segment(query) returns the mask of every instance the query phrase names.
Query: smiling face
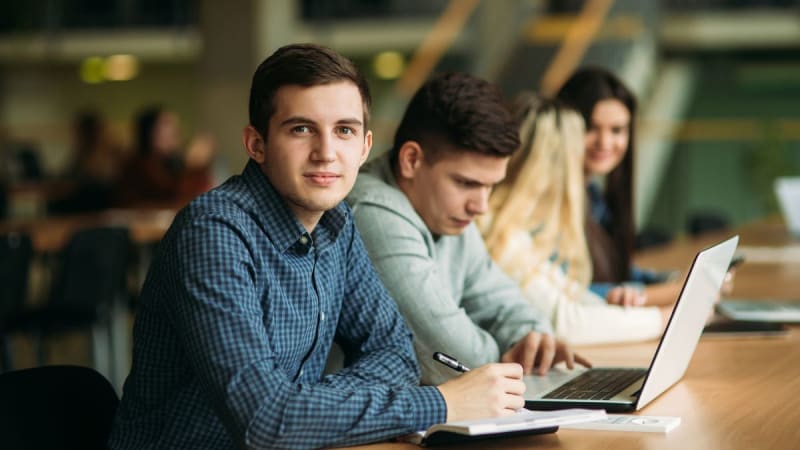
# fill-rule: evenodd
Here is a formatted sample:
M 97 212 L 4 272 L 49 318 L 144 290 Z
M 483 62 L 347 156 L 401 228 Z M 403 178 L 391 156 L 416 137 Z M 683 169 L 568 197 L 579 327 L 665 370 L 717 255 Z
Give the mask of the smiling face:
M 631 116 L 629 111 L 623 103 L 615 99 L 606 99 L 596 103 L 592 112 L 591 121 L 588 125 L 585 137 L 586 150 L 584 164 L 584 170 L 587 175 L 606 175 L 619 165 L 627 151 L 630 138 L 630 128 Z
M 372 135 L 364 126 L 364 106 L 361 95 L 356 85 L 348 81 L 344 81 L 308 87 L 289 84 L 278 89 L 274 98 L 274 112 L 270 118 L 266 142 L 252 126 L 245 128 L 243 139 L 249 155 L 260 165 L 262 171 L 308 231 L 312 231 L 325 211 L 333 208 L 344 199 L 353 186 L 360 166 L 367 158 L 372 142 Z
M 407 142 L 400 151 L 398 173 L 398 184 L 433 235 L 456 235 L 462 233 L 471 222 L 488 211 L 488 199 L 493 187 L 504 178 L 509 158 L 466 151 L 444 151 L 433 163 L 424 160 L 424 150 L 415 142 Z

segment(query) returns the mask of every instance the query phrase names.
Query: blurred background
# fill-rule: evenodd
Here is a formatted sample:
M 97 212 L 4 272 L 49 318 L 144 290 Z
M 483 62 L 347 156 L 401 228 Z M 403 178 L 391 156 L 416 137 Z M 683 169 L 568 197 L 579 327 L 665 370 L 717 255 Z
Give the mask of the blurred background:
M 410 95 L 432 72 L 447 70 L 469 71 L 497 83 L 509 99 L 523 89 L 553 93 L 575 68 L 589 64 L 607 67 L 623 78 L 639 97 L 635 186 L 635 218 L 644 243 L 684 235 L 707 227 L 734 226 L 778 213 L 772 187 L 775 177 L 800 174 L 800 0 L 231 0 L 32 0 L 0 3 L 0 213 L 7 224 L 128 205 L 105 185 L 125 178 L 127 164 L 139 150 L 144 111 L 167 111 L 170 118 L 156 121 L 176 168 L 202 168 L 200 178 L 182 179 L 183 196 L 155 206 L 177 207 L 199 192 L 241 171 L 246 159 L 239 134 L 246 123 L 250 78 L 258 63 L 280 46 L 297 41 L 326 44 L 353 59 L 368 77 L 373 93 L 374 154 L 385 150 Z M 64 193 L 82 191 L 74 185 L 88 173 L 101 193 L 78 205 Z M 146 261 L 153 237 L 137 248 L 136 261 Z M 171 215 L 153 215 L 163 229 Z M 33 297 L 43 281 L 34 274 Z M 112 221 L 130 226 L 130 216 Z
M 228 2 L 197 0 L 35 0 L 3 3 L 0 7 L 0 137 L 5 178 L 10 185 L 24 176 L 57 177 L 65 173 L 73 159 L 71 129 L 76 114 L 91 109 L 107 120 L 109 134 L 123 155 L 133 144 L 133 117 L 144 106 L 157 103 L 178 113 L 185 138 L 206 132 L 217 145 L 212 170 L 217 181 L 240 171 L 245 159 L 238 134 L 246 121 L 249 80 L 255 67 L 267 55 L 285 43 L 311 41 L 326 44 L 354 59 L 368 76 L 374 92 L 376 152 L 390 139 L 408 96 L 433 70 L 464 70 L 497 82 L 509 98 L 523 88 L 552 92 L 574 68 L 590 63 L 611 68 L 635 90 L 641 103 L 636 181 L 636 218 L 640 229 L 655 227 L 669 233 L 682 233 L 693 213 L 713 212 L 736 224 L 777 211 L 771 185 L 773 177 L 798 172 L 800 127 L 800 2 L 794 0 L 550 0 L 239 0 Z M 40 213 L 37 207 L 8 199 L 7 215 Z

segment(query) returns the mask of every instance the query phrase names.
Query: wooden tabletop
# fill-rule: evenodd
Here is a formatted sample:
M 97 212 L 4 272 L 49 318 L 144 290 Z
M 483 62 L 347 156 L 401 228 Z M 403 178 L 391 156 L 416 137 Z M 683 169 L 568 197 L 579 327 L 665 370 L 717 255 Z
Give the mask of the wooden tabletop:
M 174 209 L 147 209 L 110 209 L 103 212 L 62 216 L 56 216 L 16 220 L 9 220 L 0 222 L 0 233 L 17 232 L 24 232 L 31 236 L 34 249 L 40 253 L 51 253 L 59 250 L 64 247 L 69 238 L 78 230 L 95 227 L 106 226 L 119 226 L 129 228 L 131 239 L 135 244 L 148 244 L 158 242 L 169 227 L 176 213 Z
M 561 430 L 554 434 L 476 442 L 471 445 L 457 445 L 464 449 L 643 449 L 782 449 L 797 448 L 800 444 L 800 409 L 796 404 L 800 396 L 800 327 L 794 325 L 789 336 L 778 338 L 702 338 L 684 378 L 637 414 L 680 416 L 683 423 L 669 433 L 661 433 Z M 732 297 L 749 297 L 800 298 L 800 263 L 759 263 L 745 262 L 737 271 Z M 646 267 L 686 269 L 697 251 L 734 234 L 724 232 L 693 240 L 679 240 L 665 247 L 648 251 L 636 257 L 637 262 Z M 598 365 L 633 365 L 648 366 L 658 342 L 582 347 L 578 350 Z M 780 223 L 764 222 L 739 229 L 740 246 L 785 246 L 799 244 L 790 238 Z M 415 445 L 396 443 L 381 443 L 352 449 L 417 449 Z

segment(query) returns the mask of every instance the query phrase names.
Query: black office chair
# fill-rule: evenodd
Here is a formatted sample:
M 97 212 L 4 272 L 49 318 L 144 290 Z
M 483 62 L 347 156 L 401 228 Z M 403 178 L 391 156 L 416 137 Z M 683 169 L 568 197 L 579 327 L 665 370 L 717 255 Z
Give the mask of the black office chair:
M 104 227 L 79 231 L 73 235 L 61 256 L 59 265 L 55 269 L 54 281 L 49 302 L 44 306 L 15 315 L 9 330 L 32 333 L 40 365 L 45 364 L 47 359 L 45 349 L 40 340 L 65 332 L 86 329 L 91 332 L 93 362 L 96 368 L 104 372 L 108 371 L 110 362 L 113 357 L 110 353 L 111 313 L 112 304 L 119 296 L 126 296 L 126 279 L 130 249 L 128 229 L 119 227 Z
M 647 227 L 636 234 L 634 242 L 634 246 L 635 250 L 644 250 L 650 248 L 668 244 L 674 238 L 670 233 L 663 229 L 658 227 Z
M 32 243 L 29 235 L 18 233 L 11 233 L 0 236 L 0 372 L 13 369 L 13 360 L 11 350 L 6 332 L 10 318 L 23 309 L 27 293 L 29 271 L 33 254 Z
M 696 237 L 706 233 L 722 231 L 730 228 L 730 221 L 724 213 L 712 210 L 699 210 L 690 214 L 686 223 L 686 228 L 690 236 Z
M 102 375 L 90 368 L 75 366 L 44 366 L 0 374 L 0 447 L 7 449 L 19 450 L 36 449 L 79 449 L 84 450 L 105 449 L 119 400 L 112 386 Z

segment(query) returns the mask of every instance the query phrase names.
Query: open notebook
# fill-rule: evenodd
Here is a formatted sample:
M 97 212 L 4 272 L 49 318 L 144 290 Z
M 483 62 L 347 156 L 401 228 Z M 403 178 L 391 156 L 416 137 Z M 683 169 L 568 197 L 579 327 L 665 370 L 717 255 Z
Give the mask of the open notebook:
M 450 422 L 433 425 L 428 430 L 422 431 L 406 436 L 402 440 L 425 446 L 463 442 L 492 438 L 555 432 L 559 426 L 592 421 L 601 420 L 607 416 L 604 410 L 578 409 L 571 409 L 552 411 L 534 411 L 522 409 L 514 415 L 500 418 L 495 418 Z

